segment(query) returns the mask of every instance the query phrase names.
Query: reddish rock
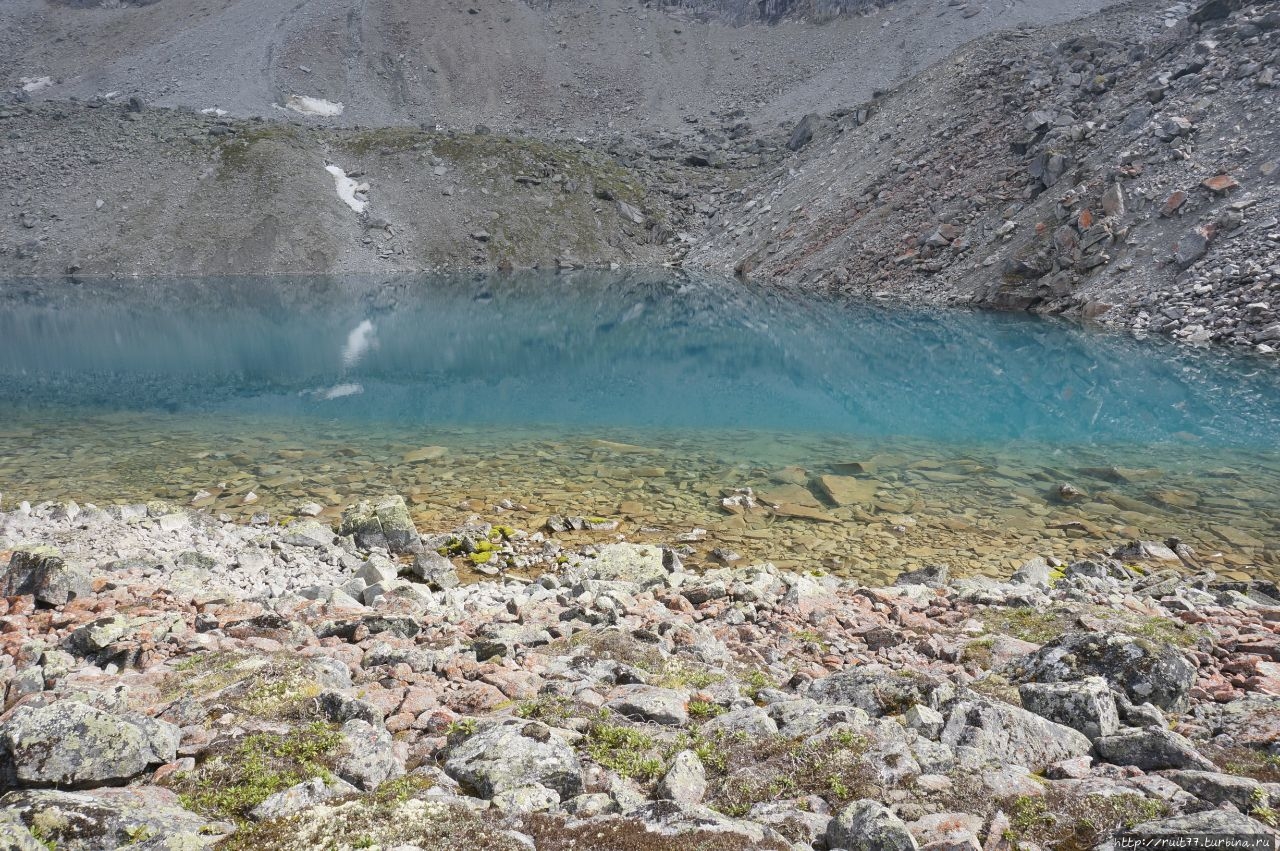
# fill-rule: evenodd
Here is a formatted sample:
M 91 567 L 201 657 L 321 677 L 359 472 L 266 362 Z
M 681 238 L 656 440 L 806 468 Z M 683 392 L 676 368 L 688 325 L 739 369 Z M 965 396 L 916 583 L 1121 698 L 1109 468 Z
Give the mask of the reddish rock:
M 1181 209 L 1187 200 L 1187 193 L 1181 190 L 1175 190 L 1166 200 L 1160 211 L 1161 217 L 1171 217 Z
M 1238 183 L 1232 176 L 1225 174 L 1221 174 L 1201 181 L 1201 185 L 1205 188 L 1217 194 L 1225 194 L 1238 187 Z
M 524 671 L 503 670 L 484 675 L 481 681 L 497 688 L 510 700 L 524 700 L 536 697 L 544 683 L 541 677 Z
M 472 715 L 487 713 L 492 711 L 502 704 L 507 702 L 508 698 L 495 686 L 482 682 L 471 682 L 456 691 L 447 693 L 444 700 L 446 706 L 460 713 Z

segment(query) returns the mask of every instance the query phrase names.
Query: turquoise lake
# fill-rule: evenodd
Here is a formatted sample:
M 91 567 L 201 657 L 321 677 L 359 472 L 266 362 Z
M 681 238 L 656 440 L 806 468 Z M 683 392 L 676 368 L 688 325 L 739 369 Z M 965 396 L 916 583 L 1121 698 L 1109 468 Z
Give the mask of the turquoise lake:
M 693 560 L 719 546 L 752 558 L 876 576 L 925 560 L 998 575 L 1026 554 L 1081 555 L 1129 537 L 1180 538 L 1213 569 L 1255 576 L 1280 572 L 1280 366 L 1274 360 L 1145 340 L 1027 316 L 840 304 L 728 282 L 667 274 L 358 279 L 318 278 L 0 283 L 0 492 L 5 500 L 70 498 L 101 502 L 160 497 L 244 519 L 262 511 L 285 517 L 303 501 L 319 502 L 331 515 L 356 496 L 396 491 L 410 499 L 421 524 L 446 525 L 471 515 L 512 514 L 527 529 L 558 512 L 618 521 L 611 534 L 663 539 L 705 528 Z M 722 500 L 750 487 L 750 508 L 725 508 Z M 843 499 L 834 499 L 822 476 L 847 488 Z

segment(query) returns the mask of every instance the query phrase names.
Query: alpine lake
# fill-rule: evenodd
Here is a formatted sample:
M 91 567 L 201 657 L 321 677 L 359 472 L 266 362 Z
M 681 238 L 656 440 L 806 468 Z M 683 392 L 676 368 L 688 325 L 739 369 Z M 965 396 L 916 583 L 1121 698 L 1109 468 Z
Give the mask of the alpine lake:
M 1200 565 L 1232 579 L 1280 578 L 1280 361 L 1215 349 L 1195 348 L 1028 316 L 841 304 L 805 295 L 660 272 L 362 279 L 326 277 L 0 282 L 0 502 L 7 511 L 24 499 L 103 504 L 160 499 L 244 522 L 284 522 L 304 511 L 334 521 L 352 501 L 396 492 L 406 498 L 420 530 L 446 531 L 474 517 L 579 542 L 627 540 L 687 544 L 686 564 L 771 562 L 881 582 L 921 564 L 946 563 L 955 574 L 1004 576 L 1031 556 L 1083 557 L 1127 540 L 1182 541 Z

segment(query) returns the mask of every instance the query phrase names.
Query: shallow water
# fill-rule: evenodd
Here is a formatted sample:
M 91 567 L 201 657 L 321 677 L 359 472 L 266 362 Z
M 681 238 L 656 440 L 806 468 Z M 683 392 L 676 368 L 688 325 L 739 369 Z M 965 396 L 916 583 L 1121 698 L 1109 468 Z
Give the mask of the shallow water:
M 1181 538 L 1218 569 L 1258 575 L 1280 573 L 1280 373 L 1273 362 L 1181 348 L 1022 316 L 889 310 L 805 300 L 725 282 L 651 275 L 370 280 L 332 278 L 19 284 L 0 284 L 0 488 L 5 500 L 67 498 L 96 502 L 162 497 L 233 515 L 287 514 L 309 500 L 335 513 L 351 498 L 394 491 L 407 495 L 425 526 L 441 527 L 511 500 L 516 525 L 531 527 L 552 513 L 616 519 L 620 528 L 580 536 L 669 539 L 702 527 L 695 563 L 719 546 L 753 558 L 879 578 L 924 561 L 946 561 L 959 570 L 999 573 L 1031 553 L 1082 554 L 1122 537 Z M 731 514 L 720 499 L 750 486 L 757 507 Z M 836 474 L 837 502 L 813 478 Z M 1063 502 L 1061 482 L 1080 492 Z

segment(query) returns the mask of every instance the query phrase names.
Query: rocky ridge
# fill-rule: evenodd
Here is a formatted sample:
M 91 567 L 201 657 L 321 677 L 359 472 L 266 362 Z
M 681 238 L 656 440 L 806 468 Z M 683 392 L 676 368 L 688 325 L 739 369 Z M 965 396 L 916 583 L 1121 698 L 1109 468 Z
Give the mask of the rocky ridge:
M 691 573 L 681 565 L 679 547 L 618 543 L 566 550 L 549 530 L 527 531 L 477 521 L 440 534 L 419 534 L 398 496 L 350 506 L 335 528 L 305 517 L 278 525 L 246 526 L 161 503 L 98 507 L 53 502 L 0 514 L 0 545 L 8 549 L 0 616 L 1 763 L 0 846 L 24 849 L 173 848 L 578 848 L 977 849 L 1094 847 L 1118 830 L 1268 832 L 1280 788 L 1280 602 L 1274 585 L 1168 571 L 1130 554 L 1063 563 L 1045 554 L 1003 581 L 952 578 L 943 565 L 920 566 L 886 589 L 762 565 Z M 462 583 L 460 563 L 492 574 L 481 582 Z
M 1195 7 L 1130 4 L 1071 25 L 991 36 L 860 109 L 805 117 L 791 140 L 799 155 L 744 188 L 735 207 L 717 216 L 687 261 L 797 286 L 875 297 L 1069 314 L 1194 342 L 1223 341 L 1271 352 L 1280 336 L 1275 294 L 1280 291 L 1280 200 L 1274 190 L 1280 164 L 1273 84 L 1280 40 L 1280 8 L 1275 4 L 1208 1 Z

